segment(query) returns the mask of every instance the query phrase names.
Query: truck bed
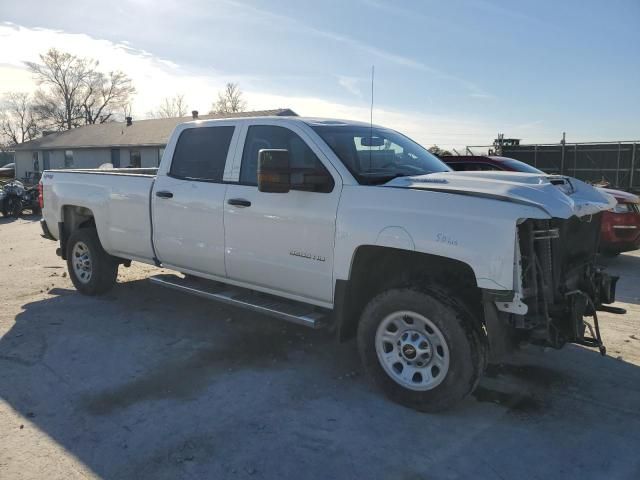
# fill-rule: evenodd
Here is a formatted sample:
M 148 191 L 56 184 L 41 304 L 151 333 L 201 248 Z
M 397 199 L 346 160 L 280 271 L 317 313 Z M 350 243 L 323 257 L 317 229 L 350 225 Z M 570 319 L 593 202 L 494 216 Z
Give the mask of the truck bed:
M 129 168 L 89 169 L 58 169 L 48 170 L 44 173 L 75 173 L 92 174 L 137 176 L 156 176 L 158 170 L 157 166 L 152 168 Z
M 80 222 L 87 209 L 92 213 L 100 240 L 105 250 L 114 256 L 152 263 L 154 256 L 151 238 L 150 193 L 156 177 L 157 168 L 132 169 L 128 167 L 117 169 L 83 169 L 49 170 L 44 173 L 42 179 L 45 200 L 43 214 L 48 220 L 48 224 L 51 234 L 56 238 L 60 238 L 59 223 L 70 218 L 78 218 Z

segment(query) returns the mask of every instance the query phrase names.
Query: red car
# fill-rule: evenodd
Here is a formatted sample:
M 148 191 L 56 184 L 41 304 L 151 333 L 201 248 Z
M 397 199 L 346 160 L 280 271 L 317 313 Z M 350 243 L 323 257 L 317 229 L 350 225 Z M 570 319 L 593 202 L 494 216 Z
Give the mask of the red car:
M 603 213 L 601 229 L 600 250 L 603 255 L 614 256 L 626 251 L 640 249 L 640 197 L 623 191 L 603 188 L 601 189 L 615 197 L 618 203 L 614 209 Z M 441 159 L 456 171 L 483 171 L 492 170 L 511 171 L 531 173 L 545 173 L 540 170 L 516 159 L 496 156 L 442 156 Z

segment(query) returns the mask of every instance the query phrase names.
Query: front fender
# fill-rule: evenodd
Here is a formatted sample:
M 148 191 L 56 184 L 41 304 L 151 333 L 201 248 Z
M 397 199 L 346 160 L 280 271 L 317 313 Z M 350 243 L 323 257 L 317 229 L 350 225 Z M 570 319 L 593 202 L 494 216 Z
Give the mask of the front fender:
M 365 186 L 344 186 L 339 208 L 336 229 L 335 264 L 335 279 L 348 280 L 355 252 L 361 245 L 378 245 L 418 252 L 459 261 L 470 266 L 475 276 L 479 288 L 498 290 L 514 290 L 514 267 L 516 259 L 516 232 L 519 219 L 544 217 L 544 213 L 538 208 L 491 199 L 478 198 L 439 192 Z
M 381 230 L 376 239 L 375 245 L 406 250 L 415 251 L 415 245 L 412 237 L 404 228 L 396 226 L 390 226 Z

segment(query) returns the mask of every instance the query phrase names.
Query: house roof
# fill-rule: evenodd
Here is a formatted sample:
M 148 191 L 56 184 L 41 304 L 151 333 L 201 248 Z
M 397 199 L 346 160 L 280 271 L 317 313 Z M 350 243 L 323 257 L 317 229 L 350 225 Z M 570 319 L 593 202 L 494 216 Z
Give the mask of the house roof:
M 15 151 L 22 150 L 58 149 L 109 147 L 149 146 L 162 146 L 166 144 L 171 133 L 178 124 L 194 120 L 190 117 L 181 117 L 141 120 L 135 121 L 128 127 L 125 122 L 112 122 L 101 124 L 88 125 L 62 132 L 53 133 L 15 146 Z M 280 109 L 222 114 L 199 115 L 198 120 L 225 118 L 253 117 L 262 116 L 298 116 L 295 112 L 287 108 Z

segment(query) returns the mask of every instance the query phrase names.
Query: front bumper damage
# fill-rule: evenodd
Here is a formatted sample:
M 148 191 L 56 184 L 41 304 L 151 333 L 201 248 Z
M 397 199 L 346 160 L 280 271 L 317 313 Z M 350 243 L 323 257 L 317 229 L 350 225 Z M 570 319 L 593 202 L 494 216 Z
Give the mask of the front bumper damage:
M 598 348 L 601 354 L 607 354 L 601 337 L 597 312 L 626 313 L 623 309 L 608 306 L 615 301 L 616 284 L 619 277 L 609 275 L 596 265 L 596 253 L 598 248 L 601 214 L 565 219 L 538 220 L 530 219 L 523 222 L 518 226 L 519 263 L 522 289 L 518 292 L 512 292 L 507 296 L 498 297 L 495 293 L 485 292 L 485 306 L 491 299 L 496 306 L 495 310 L 485 308 L 485 316 L 489 333 L 491 321 L 504 325 L 505 320 L 512 328 L 511 333 L 520 338 L 524 337 L 533 343 L 543 343 L 559 349 L 568 342 Z M 494 342 L 499 343 L 507 340 L 494 338 Z

